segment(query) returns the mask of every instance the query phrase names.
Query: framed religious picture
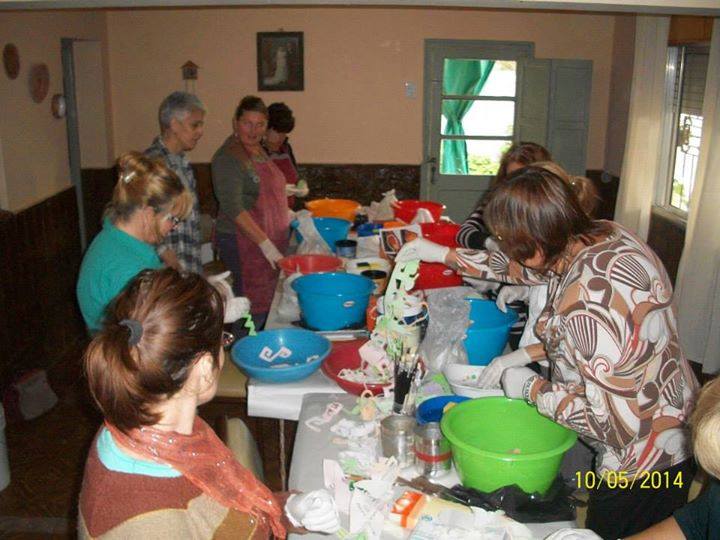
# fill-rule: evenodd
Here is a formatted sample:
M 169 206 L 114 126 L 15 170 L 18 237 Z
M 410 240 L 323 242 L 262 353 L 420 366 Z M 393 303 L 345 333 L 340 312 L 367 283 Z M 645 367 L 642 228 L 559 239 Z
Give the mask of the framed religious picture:
M 257 65 L 258 91 L 304 91 L 303 38 L 303 32 L 258 32 L 257 37 Z

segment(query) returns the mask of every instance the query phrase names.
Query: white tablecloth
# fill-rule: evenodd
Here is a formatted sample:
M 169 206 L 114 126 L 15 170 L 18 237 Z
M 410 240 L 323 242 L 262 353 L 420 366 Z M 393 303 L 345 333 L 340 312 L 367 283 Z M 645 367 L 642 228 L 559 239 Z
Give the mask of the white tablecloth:
M 303 380 L 290 383 L 274 384 L 262 382 L 252 378 L 249 379 L 247 389 L 248 411 L 249 416 L 263 417 L 290 420 L 298 420 L 300 412 L 303 396 L 309 393 L 329 394 L 338 393 L 346 393 L 334 381 L 326 376 L 322 371 L 318 370 L 311 376 Z M 278 282 L 266 323 L 265 329 L 271 329 L 291 327 L 293 322 L 283 319 L 278 313 L 278 307 L 282 291 L 283 279 L 281 278 Z
M 356 401 L 356 396 L 347 394 L 309 394 L 304 397 L 292 458 L 288 486 L 289 490 L 298 490 L 304 492 L 310 491 L 324 487 L 323 470 L 322 466 L 324 458 L 337 459 L 340 447 L 331 442 L 333 435 L 327 427 L 318 433 L 308 428 L 305 424 L 305 420 L 313 416 L 322 415 L 328 403 L 335 401 L 341 402 L 347 409 L 351 409 Z M 566 527 L 575 527 L 575 522 L 558 522 L 542 524 L 527 524 L 535 537 L 541 539 L 556 530 Z M 317 540 L 328 539 L 327 535 L 317 534 L 296 535 L 290 534 L 288 540 Z M 449 487 L 460 482 L 453 468 L 453 471 L 441 479 L 440 483 Z M 340 514 L 343 526 L 347 527 L 347 515 Z M 350 417 L 343 412 L 335 418 L 331 425 L 344 415 Z M 399 497 L 406 488 L 397 488 Z

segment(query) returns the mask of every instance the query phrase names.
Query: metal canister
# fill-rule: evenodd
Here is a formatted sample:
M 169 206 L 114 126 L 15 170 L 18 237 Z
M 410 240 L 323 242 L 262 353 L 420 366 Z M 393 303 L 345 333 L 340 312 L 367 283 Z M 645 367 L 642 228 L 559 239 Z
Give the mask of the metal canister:
M 449 442 L 443 435 L 438 422 L 432 422 L 419 425 L 415 428 L 415 454 L 417 463 L 422 469 L 421 474 L 428 478 L 433 478 L 444 475 L 451 467 L 451 460 L 452 456 Z
M 415 418 L 407 415 L 398 415 L 392 414 L 381 421 L 381 440 L 383 456 L 388 457 L 394 456 L 402 468 L 412 465 L 415 461 L 414 444 L 414 429 L 417 424 Z

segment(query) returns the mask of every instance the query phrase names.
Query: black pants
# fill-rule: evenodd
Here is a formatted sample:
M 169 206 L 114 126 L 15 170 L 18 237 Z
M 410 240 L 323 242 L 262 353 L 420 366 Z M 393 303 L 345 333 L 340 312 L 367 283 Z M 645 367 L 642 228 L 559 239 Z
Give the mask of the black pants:
M 609 489 L 606 485 L 590 490 L 586 526 L 604 539 L 615 540 L 640 532 L 671 516 L 674 511 L 686 504 L 689 489 L 695 474 L 696 468 L 693 458 L 663 471 L 654 471 L 647 477 L 638 475 L 633 487 Z M 681 479 L 682 486 L 675 484 L 676 479 Z

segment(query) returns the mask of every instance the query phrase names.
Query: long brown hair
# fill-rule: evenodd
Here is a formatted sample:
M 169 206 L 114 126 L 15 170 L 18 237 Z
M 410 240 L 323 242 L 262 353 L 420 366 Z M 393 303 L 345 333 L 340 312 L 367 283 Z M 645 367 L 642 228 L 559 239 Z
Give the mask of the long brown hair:
M 157 270 L 145 270 L 136 276 L 110 306 L 103 327 L 90 344 L 84 358 L 85 370 L 92 395 L 107 420 L 125 432 L 144 425 L 153 425 L 160 420 L 153 407 L 178 392 L 186 382 L 191 366 L 206 353 L 211 353 L 216 369 L 219 365 L 223 320 L 223 301 L 218 292 L 202 277 L 194 273 L 182 275 L 172 268 Z
M 496 185 L 489 195 L 484 212 L 484 219 L 503 250 L 511 259 L 522 262 L 533 257 L 538 250 L 544 255 L 546 271 L 550 268 L 564 255 L 569 244 L 576 239 L 589 246 L 597 237 L 611 233 L 611 227 L 604 222 L 593 221 L 588 215 L 580 202 L 572 184 L 543 167 L 529 166 L 518 171 L 505 181 Z

